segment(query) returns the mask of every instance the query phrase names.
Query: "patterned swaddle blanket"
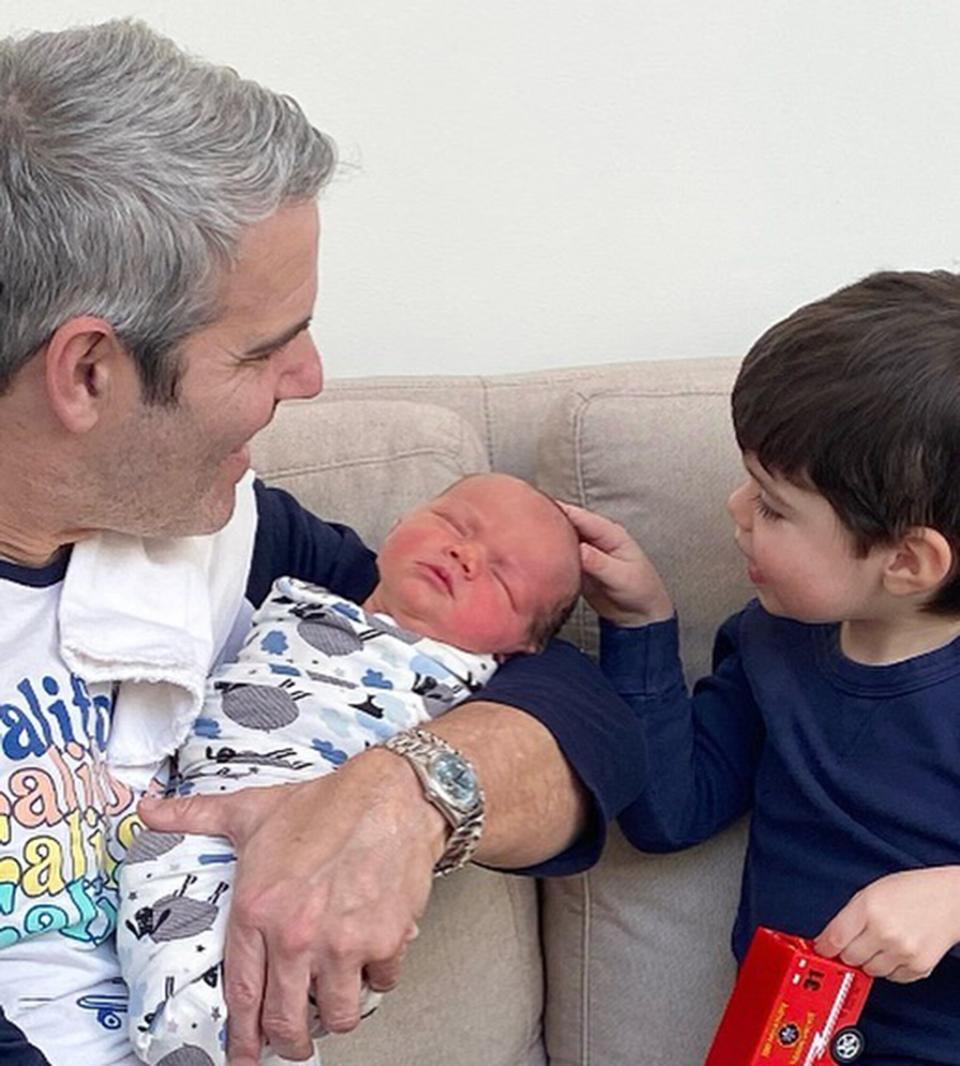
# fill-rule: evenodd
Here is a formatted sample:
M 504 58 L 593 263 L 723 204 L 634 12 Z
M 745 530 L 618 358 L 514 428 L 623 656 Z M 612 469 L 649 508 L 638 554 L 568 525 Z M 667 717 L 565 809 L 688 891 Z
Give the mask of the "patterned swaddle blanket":
M 252 629 L 235 661 L 219 667 L 209 679 L 203 710 L 179 753 L 171 787 L 179 794 L 212 794 L 299 781 L 330 773 L 352 756 L 402 730 L 434 718 L 482 687 L 497 669 L 494 657 L 466 652 L 397 627 L 387 616 L 367 614 L 362 608 L 319 587 L 293 578 L 281 578 L 254 617 Z M 206 1066 L 225 1062 L 226 1013 L 221 987 L 224 940 L 235 857 L 225 838 L 165 834 L 144 830 L 132 844 L 122 868 L 118 944 L 122 969 L 130 989 L 130 1035 L 138 1054 L 147 1062 L 175 1066 Z

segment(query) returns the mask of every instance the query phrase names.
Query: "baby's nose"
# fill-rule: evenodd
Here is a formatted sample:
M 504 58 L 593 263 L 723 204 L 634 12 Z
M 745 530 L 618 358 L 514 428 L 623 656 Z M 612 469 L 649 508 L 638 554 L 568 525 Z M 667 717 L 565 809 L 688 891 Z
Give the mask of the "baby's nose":
M 482 566 L 483 554 L 481 547 L 474 541 L 466 540 L 451 546 L 450 554 L 460 566 L 466 578 L 472 578 L 476 576 Z

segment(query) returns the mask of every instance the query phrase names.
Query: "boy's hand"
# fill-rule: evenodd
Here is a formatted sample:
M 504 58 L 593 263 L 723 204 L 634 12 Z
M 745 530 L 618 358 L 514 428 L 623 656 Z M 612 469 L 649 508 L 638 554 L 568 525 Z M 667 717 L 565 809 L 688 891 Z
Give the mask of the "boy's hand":
M 660 577 L 650 560 L 622 526 L 600 515 L 575 505 L 557 501 L 579 534 L 583 580 L 583 596 L 600 617 L 622 626 L 633 627 L 671 618 L 674 612 L 672 602 Z
M 814 943 L 815 951 L 828 958 L 839 957 L 847 964 L 860 967 L 869 975 L 905 984 L 927 977 L 942 958 L 960 939 L 960 866 L 945 866 L 899 872 L 884 877 L 863 888 L 826 926 Z

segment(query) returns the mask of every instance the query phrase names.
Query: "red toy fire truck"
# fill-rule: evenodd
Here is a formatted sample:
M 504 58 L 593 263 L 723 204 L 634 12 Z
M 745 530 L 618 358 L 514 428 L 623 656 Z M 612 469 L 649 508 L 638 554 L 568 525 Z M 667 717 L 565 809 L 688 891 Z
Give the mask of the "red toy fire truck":
M 808 940 L 759 927 L 754 935 L 704 1066 L 807 1066 L 854 1062 L 864 1051 L 864 1040 L 856 1025 L 873 981 L 860 970 L 816 954 Z

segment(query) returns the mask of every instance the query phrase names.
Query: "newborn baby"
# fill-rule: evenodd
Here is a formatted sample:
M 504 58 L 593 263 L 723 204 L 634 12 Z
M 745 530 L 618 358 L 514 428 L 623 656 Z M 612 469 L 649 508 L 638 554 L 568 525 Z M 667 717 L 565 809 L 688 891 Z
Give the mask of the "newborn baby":
M 561 626 L 577 599 L 580 582 L 578 537 L 568 519 L 551 499 L 519 479 L 500 474 L 470 475 L 396 522 L 378 556 L 379 582 L 362 606 L 296 578 L 280 578 L 259 610 L 237 659 L 218 668 L 209 679 L 203 711 L 179 753 L 173 785 L 179 794 L 224 792 L 286 783 L 331 772 L 353 755 L 400 732 L 424 724 L 479 690 L 506 655 L 538 652 Z M 146 832 L 139 833 L 122 867 L 117 949 L 130 992 L 130 1037 L 143 1061 L 164 1066 L 209 1066 L 225 1063 L 226 1009 L 221 987 L 224 940 L 235 856 L 224 838 Z M 283 1063 L 266 1049 L 264 1063 Z

